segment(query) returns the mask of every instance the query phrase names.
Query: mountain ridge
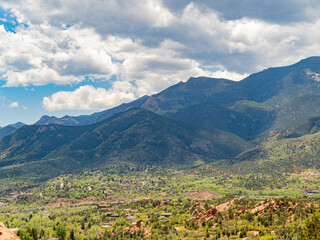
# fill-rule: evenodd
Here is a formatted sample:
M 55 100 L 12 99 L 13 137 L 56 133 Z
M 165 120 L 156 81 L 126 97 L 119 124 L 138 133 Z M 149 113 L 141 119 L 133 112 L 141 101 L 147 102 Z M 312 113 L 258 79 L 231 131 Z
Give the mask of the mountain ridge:
M 320 71 L 320 57 L 303 60 L 290 66 L 268 69 L 252 75 L 239 82 L 222 79 L 215 79 L 203 77 L 191 78 L 186 82 L 181 82 L 155 95 L 144 97 L 130 103 L 123 104 L 118 107 L 86 116 L 58 118 L 43 117 L 43 125 L 24 126 L 0 139 L 0 174 L 4 177 L 12 174 L 16 176 L 34 174 L 35 178 L 40 177 L 44 178 L 85 168 L 102 168 L 109 164 L 136 164 L 159 165 L 170 167 L 189 167 L 214 161 L 227 160 L 236 164 L 265 161 L 274 166 L 285 163 L 282 167 L 292 166 L 291 156 L 302 166 L 311 166 L 307 162 L 311 157 L 313 165 L 320 153 L 314 143 L 318 143 L 318 127 L 316 118 L 320 116 L 320 82 L 318 78 Z M 307 148 L 311 146 L 316 150 L 303 152 L 307 159 L 302 159 L 294 152 L 299 150 L 299 144 Z M 55 123 L 58 121 L 65 122 L 67 126 Z M 53 124 L 49 122 L 53 119 Z
M 19 128 L 25 125 L 25 124 L 21 122 L 17 122 L 17 123 L 7 125 L 1 128 L 0 126 L 0 139 L 5 136 L 9 135 L 10 134 Z
M 317 72 L 320 72 L 320 57 L 309 57 L 289 66 L 269 68 L 251 75 L 238 82 L 226 79 L 219 78 L 197 77 L 198 78 L 191 77 L 187 82 L 180 82 L 158 93 L 151 96 L 145 96 L 129 103 L 119 105 L 119 106 L 89 115 L 84 115 L 76 117 L 69 116 L 65 116 L 61 118 L 49 117 L 45 117 L 34 124 L 39 125 L 44 125 L 52 123 L 67 125 L 85 125 L 94 123 L 105 119 L 111 116 L 115 113 L 127 110 L 133 107 L 141 107 L 162 115 L 173 113 L 182 108 L 203 102 L 215 102 L 223 105 L 235 103 L 237 101 L 247 100 L 265 104 L 272 107 L 276 107 L 288 103 L 298 97 L 311 93 L 320 94 L 320 86 L 318 82 L 320 79 Z
M 77 126 L 65 126 L 56 124 L 24 126 L 10 135 L 0 139 L 0 176 L 3 172 L 18 174 L 30 174 L 51 175 L 49 165 L 54 167 L 57 173 L 63 172 L 67 173 L 83 167 L 102 167 L 109 163 L 118 163 L 123 162 L 131 164 L 154 164 L 170 166 L 190 166 L 199 161 L 203 162 L 232 157 L 251 147 L 250 143 L 233 134 L 216 129 L 208 129 L 169 119 L 142 108 L 133 108 L 121 113 L 117 113 L 105 120 L 91 125 Z

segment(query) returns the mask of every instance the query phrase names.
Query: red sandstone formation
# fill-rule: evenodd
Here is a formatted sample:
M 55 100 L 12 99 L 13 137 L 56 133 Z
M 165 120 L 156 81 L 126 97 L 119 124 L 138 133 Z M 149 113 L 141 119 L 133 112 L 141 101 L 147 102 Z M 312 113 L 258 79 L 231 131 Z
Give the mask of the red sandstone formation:
M 0 223 L 0 239 L 3 240 L 19 240 L 19 237 L 18 237 L 12 232 L 7 228 L 5 226 L 1 221 Z
M 198 220 L 205 219 L 207 221 L 211 219 L 212 217 L 216 215 L 218 211 L 216 207 L 211 208 L 209 211 L 202 213 L 200 213 L 197 218 Z

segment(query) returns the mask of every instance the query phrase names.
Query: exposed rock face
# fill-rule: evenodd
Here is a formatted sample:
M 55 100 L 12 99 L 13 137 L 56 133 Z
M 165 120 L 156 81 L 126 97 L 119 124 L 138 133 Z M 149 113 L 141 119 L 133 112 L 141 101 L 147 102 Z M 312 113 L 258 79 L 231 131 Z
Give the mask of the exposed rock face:
M 246 208 L 241 206 L 239 206 L 238 210 L 238 214 L 245 214 L 246 212 Z
M 268 211 L 276 211 L 279 207 L 284 206 L 284 202 L 283 201 L 279 201 L 278 205 L 277 202 L 272 198 L 270 198 L 265 201 L 267 202 L 262 201 L 261 200 L 260 205 L 256 206 L 255 208 L 250 210 L 250 212 L 254 214 L 257 213 L 260 215 L 261 215 Z M 292 210 L 295 206 L 292 208 L 288 207 L 286 211 L 288 212 L 292 211 Z
M 7 228 L 5 226 L 1 221 L 0 224 L 0 240 L 19 240 L 20 238 L 18 237 L 12 232 Z
M 124 229 L 124 232 L 134 233 L 140 230 L 141 228 L 142 219 L 139 219 L 133 227 L 129 228 L 129 227 Z
M 296 208 L 298 205 L 298 203 L 294 204 L 296 205 L 290 206 L 285 210 L 288 212 L 292 212 L 294 208 Z
M 137 221 L 136 224 L 136 228 L 140 229 L 141 227 L 142 219 L 141 219 Z
M 197 218 L 198 220 L 205 219 L 207 221 L 211 219 L 212 219 L 212 217 L 216 215 L 218 211 L 217 208 L 214 207 L 212 208 L 208 211 L 204 213 L 200 213 Z

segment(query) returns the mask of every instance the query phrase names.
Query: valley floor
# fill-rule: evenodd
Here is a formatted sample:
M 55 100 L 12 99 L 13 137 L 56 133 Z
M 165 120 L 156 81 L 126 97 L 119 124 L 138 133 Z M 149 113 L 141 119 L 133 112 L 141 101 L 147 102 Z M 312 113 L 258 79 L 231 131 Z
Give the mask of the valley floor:
M 183 170 L 167 170 L 155 167 L 129 167 L 119 166 L 103 171 L 84 171 L 78 174 L 61 176 L 40 184 L 29 182 L 14 182 L 6 178 L 1 186 L 0 220 L 9 228 L 17 228 L 16 234 L 22 239 L 47 239 L 51 237 L 58 237 L 62 239 L 299 239 L 306 239 L 302 235 L 308 231 L 308 221 L 320 221 L 316 211 L 320 211 L 319 188 L 320 173 L 315 170 L 307 170 L 300 172 L 273 175 L 255 174 L 235 174 L 227 173 L 213 165 L 204 165 L 196 168 Z

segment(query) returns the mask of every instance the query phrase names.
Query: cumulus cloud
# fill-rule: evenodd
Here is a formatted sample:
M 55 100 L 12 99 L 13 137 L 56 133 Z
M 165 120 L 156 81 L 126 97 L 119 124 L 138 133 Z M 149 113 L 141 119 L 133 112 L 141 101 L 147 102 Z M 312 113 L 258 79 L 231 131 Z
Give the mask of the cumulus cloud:
M 190 77 L 203 76 L 229 78 L 239 81 L 250 73 L 269 67 L 290 64 L 308 56 L 320 54 L 320 22 L 317 12 L 320 8 L 320 4 L 315 1 L 286 0 L 280 3 L 273 0 L 268 2 L 248 0 L 240 2 L 232 0 L 220 1 L 211 1 L 205 0 L 193 2 L 186 0 L 169 1 L 163 0 L 103 0 L 99 1 L 79 0 L 62 1 L 58 0 L 0 0 L 0 5 L 14 14 L 19 22 L 27 23 L 28 27 L 21 26 L 16 29 L 16 33 L 6 31 L 4 27 L 0 25 L 0 73 L 6 87 L 19 86 L 37 86 L 51 83 L 60 85 L 80 83 L 88 77 L 92 79 L 117 79 L 109 90 L 86 85 L 69 92 L 59 92 L 43 99 L 43 105 L 47 110 L 88 109 L 104 109 L 144 95 L 150 95 L 180 81 L 185 81 Z M 86 104 L 80 99 L 86 98 Z
M 171 24 L 175 19 L 175 15 L 167 8 L 163 5 L 162 0 L 135 0 L 131 1 L 123 0 L 102 0 L 93 2 L 89 0 L 70 0 L 66 1 L 56 0 L 51 0 L 47 1 L 41 0 L 0 0 L 1 6 L 7 9 L 11 9 L 17 16 L 19 21 L 31 24 L 37 24 L 46 23 L 55 26 L 79 24 L 84 28 L 94 28 L 101 34 L 116 34 L 125 32 L 145 30 L 145 28 L 162 28 Z
M 284 0 L 280 1 L 276 0 L 261 1 L 253 0 L 244 0 L 240 1 L 234 0 L 219 0 L 215 1 L 209 0 L 201 0 L 199 1 L 194 1 L 209 9 L 214 9 L 222 15 L 226 20 L 233 20 L 246 17 L 256 19 L 258 19 L 269 22 L 286 23 L 311 21 L 317 19 L 320 6 L 320 2 L 315 0 L 309 0 L 305 1 L 297 0 Z M 164 4 L 173 11 L 180 11 L 186 7 L 190 2 L 190 0 L 164 0 Z
M 17 102 L 13 102 L 7 107 L 11 108 L 15 108 L 19 107 L 19 103 Z
M 118 105 L 124 102 L 129 102 L 135 99 L 135 96 L 131 92 L 132 86 L 127 82 L 115 82 L 110 90 L 107 90 L 103 88 L 95 88 L 89 85 L 82 86 L 72 92 L 70 91 L 64 91 L 58 92 L 50 96 L 43 99 L 43 105 L 45 109 L 49 111 L 62 110 L 99 110 L 109 108 L 113 106 Z
M 21 27 L 17 33 L 7 32 L 1 24 L 0 29 L 0 50 L 1 54 L 0 61 L 0 70 L 2 73 L 2 77 L 6 82 L 6 86 L 16 86 L 43 85 L 51 83 L 58 84 L 68 84 L 82 81 L 86 75 L 109 78 L 116 72 L 116 67 L 111 58 L 104 47 L 104 43 L 99 35 L 95 33 L 92 29 L 80 29 L 76 26 L 66 29 L 60 29 L 47 25 L 36 25 L 25 28 Z

